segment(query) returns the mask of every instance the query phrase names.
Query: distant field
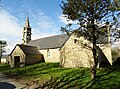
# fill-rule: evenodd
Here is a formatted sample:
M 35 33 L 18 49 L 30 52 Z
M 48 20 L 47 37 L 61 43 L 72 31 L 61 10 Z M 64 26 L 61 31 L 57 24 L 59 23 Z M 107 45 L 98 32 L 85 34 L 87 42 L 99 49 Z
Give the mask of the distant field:
M 63 89 L 78 89 L 82 88 L 84 89 L 88 88 L 97 89 L 120 89 L 120 67 L 112 67 L 105 69 L 98 69 L 97 75 L 99 76 L 94 80 L 91 80 L 90 73 L 90 69 L 88 68 L 61 68 L 59 67 L 59 63 L 39 63 L 37 64 L 36 64 L 24 67 L 25 68 L 11 68 L 5 65 L 1 66 L 0 67 L 0 71 L 1 71 L 7 75 L 11 77 L 13 77 L 17 79 L 21 79 L 26 80 L 33 81 L 39 84 L 42 84 L 44 88 L 45 87 L 48 86 L 52 88 Z

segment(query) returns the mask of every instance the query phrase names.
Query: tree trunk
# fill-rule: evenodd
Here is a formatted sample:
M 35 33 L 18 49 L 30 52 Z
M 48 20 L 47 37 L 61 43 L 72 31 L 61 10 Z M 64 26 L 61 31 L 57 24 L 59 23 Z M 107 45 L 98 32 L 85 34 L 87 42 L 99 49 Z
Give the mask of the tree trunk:
M 0 65 L 1 63 L 2 53 L 0 56 Z
M 96 78 L 97 66 L 98 63 L 97 52 L 96 39 L 96 29 L 94 24 L 94 20 L 93 23 L 93 28 L 92 26 L 93 32 L 93 50 L 92 48 L 93 55 L 94 63 L 91 70 L 91 75 L 92 79 Z
M 94 63 L 91 70 L 91 75 L 92 79 L 96 78 L 97 67 L 98 61 L 97 56 L 96 45 L 93 45 L 93 49 L 92 49 L 94 61 Z

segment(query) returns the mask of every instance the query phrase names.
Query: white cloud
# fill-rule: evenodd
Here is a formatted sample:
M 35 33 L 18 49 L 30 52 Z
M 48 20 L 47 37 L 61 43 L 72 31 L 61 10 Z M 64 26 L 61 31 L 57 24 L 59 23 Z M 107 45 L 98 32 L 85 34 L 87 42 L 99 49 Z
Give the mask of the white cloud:
M 60 28 L 56 26 L 56 25 L 53 19 L 50 17 L 46 15 L 40 10 L 35 10 L 31 12 L 31 11 L 28 12 L 33 14 L 30 14 L 30 19 L 31 17 L 30 21 L 32 29 L 32 39 L 37 39 L 43 37 L 49 36 L 57 34 L 61 33 L 60 32 Z
M 0 12 L 0 40 L 4 40 L 7 41 L 8 45 L 8 46 L 10 49 L 11 50 L 14 46 L 16 43 L 20 43 L 21 41 L 21 35 L 22 31 L 21 33 L 21 27 L 18 23 L 16 18 L 9 13 L 8 11 L 2 10 Z
M 23 27 L 25 23 L 25 16 L 26 18 L 25 14 L 23 14 L 24 20 L 23 17 L 21 21 L 20 19 L 22 18 L 17 18 L 11 14 L 7 11 L 5 10 L 1 10 L 0 13 L 0 24 L 1 22 L 0 27 L 0 40 L 4 40 L 7 41 L 8 45 L 7 49 L 11 49 L 8 51 L 11 52 L 11 51 L 16 44 L 22 43 L 22 33 Z M 29 11 L 30 23 L 32 30 L 32 39 L 37 39 L 39 38 L 53 35 L 61 33 L 60 32 L 59 27 L 57 27 L 53 19 L 46 15 L 42 12 L 39 10 L 35 10 L 30 12 Z M 20 15 L 22 15 L 21 13 Z
M 60 21 L 64 23 L 65 24 L 77 24 L 77 21 L 68 20 L 65 16 L 66 15 L 61 14 L 63 15 L 61 15 L 58 17 Z
M 120 39 L 117 41 L 112 43 L 112 48 L 119 48 L 120 50 Z
M 42 29 L 42 30 L 38 27 L 36 28 L 32 28 L 32 38 L 31 36 L 32 40 L 33 40 L 41 38 L 50 36 L 58 34 L 60 34 L 55 32 L 50 31 L 52 32 L 46 31 L 41 31 L 45 29 Z M 45 28 L 46 28 L 46 27 L 45 26 Z
M 21 27 L 20 26 L 16 21 L 17 21 L 15 17 L 14 17 L 6 11 L 5 10 L 1 10 L 3 11 L 0 11 L 0 34 L 9 36 L 16 37 L 17 36 L 18 37 L 21 35 L 17 33 L 21 32 L 20 31 Z
M 33 34 L 32 36 L 32 40 L 33 40 L 46 37 L 55 35 L 55 33 L 45 33 L 39 34 L 40 33 L 36 34 Z

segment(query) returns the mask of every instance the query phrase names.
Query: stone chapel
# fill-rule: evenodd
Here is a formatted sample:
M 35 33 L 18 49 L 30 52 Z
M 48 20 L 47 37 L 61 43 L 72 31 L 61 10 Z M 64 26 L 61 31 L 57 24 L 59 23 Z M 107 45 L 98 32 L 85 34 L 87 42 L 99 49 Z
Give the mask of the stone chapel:
M 31 55 L 35 53 L 32 53 L 33 48 L 31 51 L 30 49 L 29 51 L 29 47 L 32 48 L 32 47 L 35 48 L 33 52 L 36 51 L 36 54 L 42 55 L 35 59 L 34 56 L 32 57 L 33 59 L 30 58 L 30 60 L 34 60 L 38 59 L 40 61 L 36 61 L 38 62 L 42 61 L 49 62 L 59 62 L 60 64 L 60 66 L 65 67 L 75 68 L 76 67 L 91 67 L 93 64 L 93 60 L 92 51 L 87 49 L 80 44 L 82 43 L 86 43 L 87 45 L 91 45 L 92 43 L 88 40 L 83 37 L 77 37 L 74 33 L 70 35 L 64 34 L 56 35 L 42 38 L 34 40 L 31 40 L 31 29 L 29 21 L 29 19 L 27 16 L 25 26 L 23 29 L 23 33 L 22 44 L 20 45 L 24 46 L 28 46 L 28 48 L 26 49 L 29 53 L 30 50 L 31 52 L 30 56 Z M 98 43 L 98 61 L 99 59 L 98 67 L 103 67 L 107 65 L 112 65 L 111 47 L 111 45 L 109 41 L 108 40 L 110 39 L 107 39 L 107 43 L 106 41 L 103 47 L 103 43 Z M 26 62 L 24 57 L 24 61 L 21 57 L 20 61 L 25 62 Z M 11 54 L 14 53 L 13 57 L 15 55 L 14 50 L 15 52 L 15 47 Z M 13 61 L 15 60 L 14 57 L 10 60 Z M 15 62 L 14 61 L 12 65 L 14 65 Z M 33 63 L 37 63 L 35 62 L 33 61 Z M 20 55 L 19 55 L 17 56 L 22 56 Z M 29 61 L 29 59 L 26 60 Z

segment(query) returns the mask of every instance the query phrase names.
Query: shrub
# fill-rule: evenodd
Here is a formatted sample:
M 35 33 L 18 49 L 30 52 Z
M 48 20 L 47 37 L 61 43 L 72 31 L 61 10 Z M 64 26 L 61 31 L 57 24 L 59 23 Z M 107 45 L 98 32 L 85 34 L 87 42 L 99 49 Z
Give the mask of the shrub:
M 119 56 L 118 52 L 114 50 L 112 50 L 112 58 L 114 62 Z

